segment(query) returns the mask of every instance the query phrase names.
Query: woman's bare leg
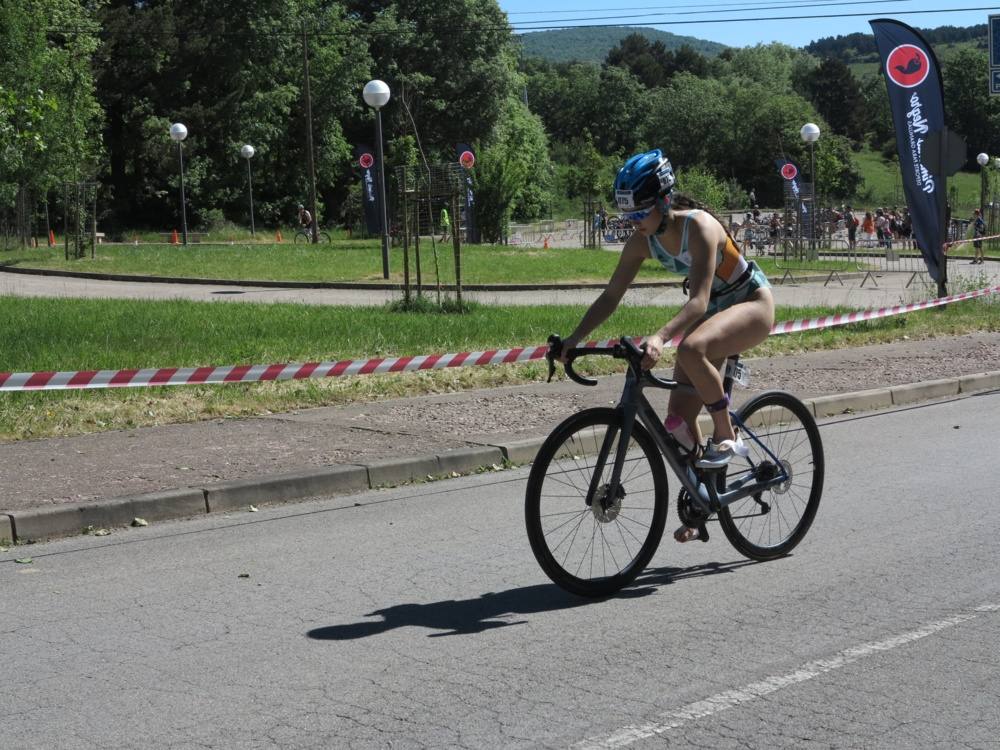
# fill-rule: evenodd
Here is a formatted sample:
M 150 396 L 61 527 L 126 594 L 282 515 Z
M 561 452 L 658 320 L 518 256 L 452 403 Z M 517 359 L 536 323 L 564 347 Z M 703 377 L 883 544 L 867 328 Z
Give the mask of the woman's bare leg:
M 716 403 L 724 398 L 723 381 L 717 363 L 754 346 L 767 338 L 774 321 L 774 304 L 769 289 L 759 289 L 745 302 L 739 303 L 708 318 L 687 334 L 678 347 L 677 361 L 705 404 Z M 728 410 L 721 409 L 711 413 L 714 426 L 713 439 L 718 441 L 735 438 Z

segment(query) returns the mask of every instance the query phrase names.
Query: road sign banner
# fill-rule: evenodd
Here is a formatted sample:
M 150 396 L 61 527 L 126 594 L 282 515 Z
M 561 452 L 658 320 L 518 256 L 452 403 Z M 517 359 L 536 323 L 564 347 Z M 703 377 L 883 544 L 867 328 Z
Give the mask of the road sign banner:
M 1000 15 L 991 15 L 988 17 L 989 45 L 990 67 L 1000 68 Z

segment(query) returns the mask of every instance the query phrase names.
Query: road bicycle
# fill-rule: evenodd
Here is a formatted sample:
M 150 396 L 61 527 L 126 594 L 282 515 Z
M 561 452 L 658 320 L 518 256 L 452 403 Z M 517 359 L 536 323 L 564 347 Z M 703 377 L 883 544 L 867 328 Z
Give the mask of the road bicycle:
M 307 243 L 311 243 L 312 241 L 311 231 L 307 229 L 299 229 L 295 234 L 293 239 L 295 244 Z M 330 243 L 332 242 L 330 234 L 323 230 L 318 230 L 318 241 L 322 243 Z
M 597 381 L 579 375 L 572 366 L 576 358 L 595 355 L 625 360 L 628 370 L 621 398 L 616 408 L 590 408 L 573 415 L 556 427 L 537 453 L 527 484 L 525 514 L 528 537 L 537 562 L 554 583 L 575 594 L 590 597 L 608 596 L 632 582 L 650 562 L 661 540 L 667 518 L 669 494 L 664 459 L 681 483 L 676 509 L 683 525 L 699 529 L 699 540 L 708 541 L 707 523 L 717 521 L 731 544 L 744 556 L 763 562 L 786 555 L 804 538 L 817 512 L 824 483 L 824 453 L 818 427 L 807 406 L 786 391 L 761 392 L 730 415 L 750 452 L 747 458 L 734 457 L 726 468 L 709 470 L 695 467 L 699 447 L 689 451 L 667 430 L 643 393 L 645 388 L 694 390 L 688 385 L 661 378 L 640 367 L 644 351 L 625 337 L 610 347 L 569 349 L 564 367 L 569 378 L 582 385 L 597 385 Z M 735 381 L 748 384 L 748 370 L 737 356 L 727 360 L 723 384 L 728 397 Z M 548 357 L 550 381 L 562 343 L 558 336 L 550 336 Z

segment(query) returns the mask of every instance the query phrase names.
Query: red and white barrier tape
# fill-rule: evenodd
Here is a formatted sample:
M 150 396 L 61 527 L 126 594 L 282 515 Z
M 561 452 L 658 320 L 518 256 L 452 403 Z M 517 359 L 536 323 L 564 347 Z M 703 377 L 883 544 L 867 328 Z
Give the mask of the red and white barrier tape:
M 542 359 L 548 349 L 547 345 L 533 347 L 421 356 L 297 364 L 245 365 L 214 367 L 32 372 L 0 372 L 0 391 L 26 391 L 236 383 L 242 383 L 404 372 L 532 361 Z M 999 293 L 1000 285 L 916 303 L 778 323 L 772 328 L 771 335 L 778 335 L 839 326 L 862 321 L 879 319 Z M 614 340 L 588 342 L 587 346 L 611 346 Z M 678 337 L 668 343 L 675 347 L 680 341 Z
M 993 240 L 999 238 L 1000 238 L 1000 234 L 992 235 L 979 237 L 965 238 L 949 242 L 943 243 L 943 253 L 948 254 L 951 249 L 959 245 L 977 242 Z

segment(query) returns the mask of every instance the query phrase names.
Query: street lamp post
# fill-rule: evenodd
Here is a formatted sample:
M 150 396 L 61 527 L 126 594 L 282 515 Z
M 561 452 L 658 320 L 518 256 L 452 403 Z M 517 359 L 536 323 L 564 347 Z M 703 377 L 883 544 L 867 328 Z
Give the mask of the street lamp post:
M 252 173 L 250 160 L 255 155 L 255 148 L 251 145 L 247 144 L 242 147 L 240 152 L 242 157 L 246 160 L 248 173 L 249 201 L 250 212 L 251 232 L 252 237 L 255 237 L 254 215 L 252 189 Z
M 184 182 L 184 177 L 183 154 L 182 141 L 187 137 L 188 133 L 186 126 L 179 122 L 171 125 L 169 131 L 171 139 L 177 142 L 180 168 L 180 194 L 182 218 L 182 229 L 183 243 L 186 247 L 188 243 L 187 235 L 186 208 Z
M 390 90 L 387 84 L 378 79 L 367 82 L 363 90 L 364 102 L 376 110 L 376 142 L 378 165 L 378 179 L 379 195 L 381 206 L 383 279 L 389 279 L 389 231 L 387 216 L 387 206 L 384 177 L 383 141 L 380 110 L 390 99 Z
M 810 249 L 811 253 L 816 251 L 816 225 L 818 217 L 818 203 L 814 145 L 820 136 L 820 129 L 815 123 L 807 123 L 800 129 L 800 134 L 803 140 L 809 145 L 810 153 L 810 173 L 812 184 L 812 212 L 810 230 Z

